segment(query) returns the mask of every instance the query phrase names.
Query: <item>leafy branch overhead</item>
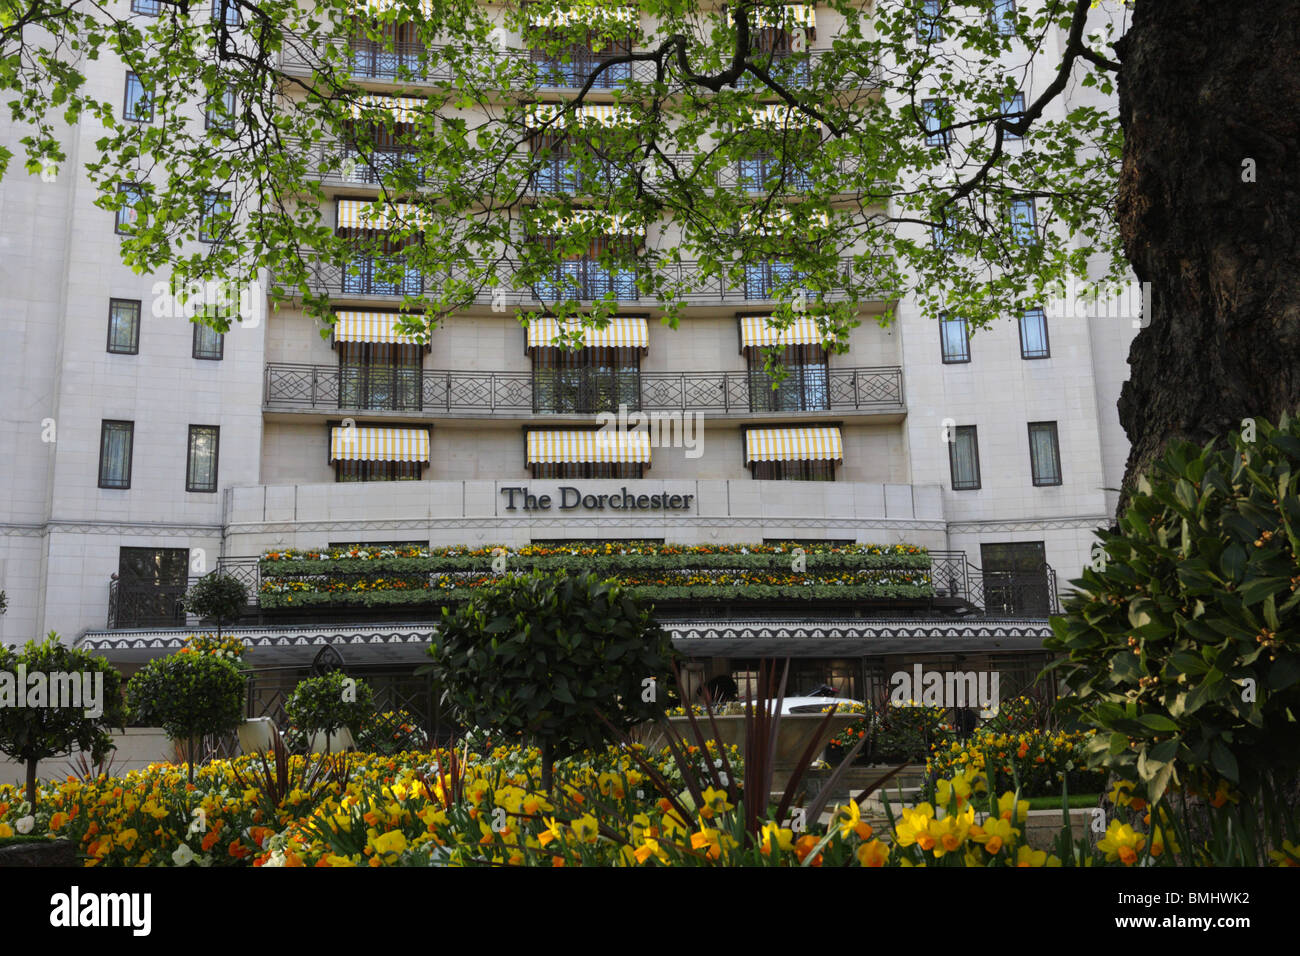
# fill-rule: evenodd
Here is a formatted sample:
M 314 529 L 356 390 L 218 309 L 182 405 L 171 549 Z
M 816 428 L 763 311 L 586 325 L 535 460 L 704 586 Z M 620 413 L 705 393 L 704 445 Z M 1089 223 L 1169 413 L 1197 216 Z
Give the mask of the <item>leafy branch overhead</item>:
M 1111 213 L 1119 158 L 1119 126 L 1103 95 L 1112 93 L 1114 22 L 1086 1 L 1045 3 L 1042 12 L 994 16 L 991 2 L 950 5 L 922 24 L 917 0 L 817 3 L 815 25 L 784 22 L 791 7 L 766 0 L 729 5 L 729 12 L 687 0 L 642 0 L 637 18 L 608 3 L 481 4 L 467 0 L 396 0 L 380 3 L 223 0 L 213 19 L 211 2 L 158 2 L 156 16 L 116 16 L 98 4 L 42 2 L 6 4 L 0 29 L 6 68 L 0 76 L 15 121 L 26 125 L 26 169 L 33 173 L 67 164 L 70 141 L 60 123 L 79 121 L 89 173 L 107 210 L 131 204 L 138 213 L 122 254 L 136 270 L 198 281 L 263 279 L 322 318 L 358 258 L 371 261 L 375 280 L 404 290 L 413 330 L 476 302 L 573 316 L 593 294 L 595 321 L 614 310 L 616 296 L 573 287 L 566 263 L 584 253 L 636 291 L 638 302 L 662 304 L 671 325 L 693 289 L 744 286 L 747 266 L 771 261 L 778 325 L 805 309 L 821 317 L 829 337 L 853 324 L 867 304 L 886 322 L 897 297 L 912 293 L 926 312 L 959 311 L 978 327 L 1087 272 L 1093 253 L 1120 268 Z M 321 178 L 380 184 L 381 216 L 336 229 L 334 200 Z M 98 100 L 112 53 L 140 81 L 129 120 L 121 103 Z M 405 99 L 400 105 L 361 86 L 369 77 Z M 1015 217 L 1016 201 L 1034 203 L 1033 221 Z M 771 53 L 777 33 L 791 40 L 780 56 Z

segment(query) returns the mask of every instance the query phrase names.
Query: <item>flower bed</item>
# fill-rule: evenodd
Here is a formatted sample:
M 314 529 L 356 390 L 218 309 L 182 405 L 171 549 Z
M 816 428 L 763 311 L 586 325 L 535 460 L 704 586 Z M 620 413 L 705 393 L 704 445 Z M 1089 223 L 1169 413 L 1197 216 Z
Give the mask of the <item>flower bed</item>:
M 799 553 L 794 544 L 686 546 L 622 542 L 616 545 L 530 546 L 514 550 L 497 547 L 330 549 L 315 551 L 272 551 L 261 557 L 260 605 L 268 609 L 311 606 L 381 606 L 455 602 L 500 579 L 492 565 L 503 558 L 507 572 L 543 569 L 591 572 L 620 581 L 636 599 L 654 601 L 703 599 L 733 601 L 788 599 L 853 601 L 879 599 L 919 599 L 932 596 L 929 555 L 922 549 L 905 545 L 810 546 Z
M 1018 781 L 1022 797 L 1060 796 L 1063 783 L 1068 783 L 1069 793 L 1094 793 L 1101 790 L 1105 782 L 1105 772 L 1086 769 L 1084 749 L 1094 734 L 1079 732 L 1026 731 L 1014 734 L 980 729 L 966 742 L 955 741 L 937 750 L 927 762 L 927 769 L 934 777 L 942 778 L 956 772 L 967 770 L 988 773 L 996 790 L 1013 789 Z

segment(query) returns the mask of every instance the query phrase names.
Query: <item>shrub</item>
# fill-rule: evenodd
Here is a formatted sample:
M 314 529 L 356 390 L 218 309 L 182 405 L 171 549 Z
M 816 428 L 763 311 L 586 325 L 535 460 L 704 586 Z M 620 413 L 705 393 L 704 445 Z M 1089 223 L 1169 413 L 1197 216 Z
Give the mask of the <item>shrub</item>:
M 185 610 L 204 619 L 213 620 L 217 626 L 217 640 L 220 641 L 222 624 L 238 619 L 248 605 L 248 590 L 242 582 L 232 576 L 214 572 L 199 579 L 187 592 L 185 598 Z
M 204 736 L 227 733 L 237 728 L 242 721 L 245 701 L 245 677 L 232 661 L 215 656 L 190 653 L 179 653 L 150 661 L 129 680 L 127 687 L 127 702 L 134 719 L 148 725 L 161 727 L 170 739 L 185 742 L 189 776 L 192 781 L 200 741 Z
M 116 727 L 124 729 L 125 715 L 120 691 L 121 675 L 107 660 L 62 643 L 56 633 L 51 632 L 43 643 L 28 641 L 20 653 L 0 645 L 0 751 L 26 765 L 26 800 L 35 807 L 37 767 L 41 760 L 70 753 L 75 749 L 90 752 L 94 760 L 102 762 L 114 747 L 106 728 Z M 90 675 L 92 700 L 81 699 L 82 707 L 52 707 L 50 679 L 56 674 L 78 675 L 77 686 L 69 690 L 85 692 L 85 682 L 79 675 Z M 46 675 L 46 689 L 43 705 L 35 705 L 30 677 L 37 674 Z M 97 691 L 100 714 L 86 714 Z M 28 680 L 26 686 L 19 687 L 18 667 L 23 668 Z
M 286 702 L 285 711 L 292 724 L 302 730 L 323 732 L 326 736 L 326 750 L 330 749 L 329 737 L 341 728 L 347 727 L 356 739 L 360 737 L 363 724 L 371 717 L 373 708 L 371 688 L 362 681 L 350 678 L 339 670 L 323 676 L 305 679 L 299 683 Z
M 1066 616 L 1055 620 L 1047 647 L 1065 656 L 1055 665 L 1074 693 L 1064 703 L 1083 723 L 1103 731 L 1091 747 L 1092 759 L 1125 779 L 1144 783 L 1153 802 L 1175 781 L 1196 783 L 1213 793 L 1218 779 L 1257 793 L 1280 792 L 1300 764 L 1300 645 L 1286 638 L 1300 628 L 1300 504 L 1294 482 L 1300 470 L 1300 421 L 1285 416 L 1277 428 L 1259 420 L 1247 435 L 1233 433 L 1227 443 L 1172 443 L 1147 477 L 1141 478 L 1117 533 L 1100 533 L 1092 564 L 1074 584 L 1077 592 L 1065 600 Z
M 357 741 L 358 749 L 367 752 L 389 755 L 428 746 L 428 736 L 417 717 L 402 709 L 369 714 L 362 727 Z
M 647 610 L 628 598 L 618 584 L 587 575 L 533 573 L 505 577 L 453 611 L 445 608 L 429 668 L 462 725 L 488 728 L 496 735 L 522 734 L 541 745 L 548 790 L 553 759 L 585 745 L 595 749 L 605 744 L 609 732 L 602 718 L 623 729 L 663 715 L 673 654 L 669 638 Z
M 938 748 L 927 761 L 928 779 L 943 779 L 968 771 L 985 773 L 991 787 L 999 793 L 1019 788 L 1021 797 L 1060 796 L 1064 783 L 1072 794 L 1101 792 L 1105 784 L 1106 772 L 1087 768 L 1083 750 L 1095 735 L 1081 732 L 1050 732 L 1035 730 L 1013 733 L 981 728 L 967 742 L 951 741 Z

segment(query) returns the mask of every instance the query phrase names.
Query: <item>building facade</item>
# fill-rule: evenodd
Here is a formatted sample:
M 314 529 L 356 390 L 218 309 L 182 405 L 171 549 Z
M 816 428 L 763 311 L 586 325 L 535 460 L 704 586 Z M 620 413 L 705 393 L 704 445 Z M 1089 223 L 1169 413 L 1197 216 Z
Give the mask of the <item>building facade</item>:
M 0 236 L 8 275 L 0 291 L 0 587 L 9 595 L 0 635 L 10 645 L 50 631 L 103 650 L 126 667 L 171 649 L 198 625 L 177 603 L 194 578 L 222 567 L 262 587 L 258 558 L 268 552 L 364 545 L 519 547 L 546 542 L 651 540 L 684 545 L 807 542 L 922 546 L 934 556 L 936 601 L 894 612 L 805 601 L 753 609 L 740 602 L 676 609 L 663 620 L 704 677 L 747 673 L 757 657 L 791 654 L 805 661 L 796 692 L 821 683 L 865 695 L 871 670 L 886 672 L 918 655 L 937 661 L 1007 654 L 1031 669 L 1058 592 L 1089 560 L 1093 528 L 1110 525 L 1127 450 L 1115 407 L 1135 326 L 1131 316 L 1062 315 L 1045 304 L 974 335 L 962 323 L 923 313 L 914 301 L 865 301 L 844 353 L 825 350 L 813 328 L 797 325 L 781 339 L 791 377 L 774 392 L 761 366 L 780 263 L 756 263 L 740 287 L 700 286 L 674 330 L 625 278 L 580 261 L 572 277 L 594 297 L 614 288 L 620 316 L 574 351 L 553 348 L 555 328 L 522 326 L 514 311 L 535 307 L 546 289 L 509 288 L 507 312 L 486 299 L 448 319 L 423 343 L 393 332 L 395 309 L 409 286 L 322 268 L 317 282 L 336 302 L 337 324 L 330 339 L 302 309 L 254 303 L 251 318 L 220 337 L 189 321 L 165 300 L 166 281 L 133 273 L 119 258 L 120 217 L 94 206 L 95 191 L 81 170 L 101 132 L 90 122 L 66 131 L 68 167 L 51 176 L 10 175 L 0 186 Z M 254 605 L 239 629 L 269 668 L 297 674 L 325 643 L 339 646 L 348 667 L 399 670 L 418 658 L 430 627 L 370 609 L 341 615 L 271 615 Z M 365 169 L 324 174 L 323 221 L 345 231 L 363 221 L 380 188 Z M 355 43 L 354 78 L 379 96 L 418 97 L 420 84 L 396 83 L 393 52 Z M 131 83 L 122 64 L 108 57 L 84 63 L 90 85 L 131 110 Z M 810 3 L 797 14 L 813 51 L 829 47 L 840 25 L 835 11 Z M 557 63 L 536 92 L 540 103 L 575 95 L 580 65 Z M 621 406 L 650 420 L 607 441 L 594 430 Z M 618 74 L 588 97 L 593 109 L 612 102 Z M 1053 102 L 1048 110 L 1064 116 L 1082 90 Z M 505 34 L 506 46 L 525 53 L 522 36 Z M 1031 71 L 1026 96 L 1048 82 Z M 876 321 L 888 305 L 896 312 L 890 326 Z

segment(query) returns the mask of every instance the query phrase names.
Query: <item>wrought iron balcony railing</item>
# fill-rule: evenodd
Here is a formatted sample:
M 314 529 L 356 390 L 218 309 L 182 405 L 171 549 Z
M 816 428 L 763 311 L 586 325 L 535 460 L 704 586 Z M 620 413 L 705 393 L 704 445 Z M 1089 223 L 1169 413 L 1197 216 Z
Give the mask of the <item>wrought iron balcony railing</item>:
M 1034 570 L 1001 571 L 983 570 L 970 563 L 964 551 L 932 551 L 932 580 L 936 597 L 954 599 L 964 604 L 972 611 L 991 616 L 1016 616 L 1043 617 L 1060 612 L 1056 573 L 1048 564 Z
M 566 376 L 564 382 L 528 371 L 371 369 L 364 372 L 335 366 L 272 363 L 265 369 L 264 404 L 268 409 L 377 410 L 479 415 L 486 413 L 583 414 L 617 410 L 618 403 L 640 411 L 696 411 L 734 415 L 769 412 L 820 411 L 898 411 L 904 403 L 901 367 L 830 368 L 825 376 L 798 388 L 785 384 L 774 392 L 765 373 L 746 370 L 706 372 L 643 371 L 627 375 Z
M 199 576 L 190 576 L 184 585 L 177 583 L 160 585 L 153 582 L 120 579 L 115 575 L 109 585 L 109 599 L 107 625 L 108 629 L 126 629 L 156 627 L 183 627 L 190 623 L 198 624 L 198 619 L 185 613 L 184 600 L 187 589 L 199 580 Z M 249 609 L 257 606 L 260 583 L 260 572 L 258 558 L 223 558 L 218 561 L 218 572 L 236 577 L 247 587 Z
M 365 39 L 291 36 L 281 54 L 280 68 L 288 75 L 310 76 L 328 53 L 331 59 L 341 59 L 353 80 L 435 85 L 459 81 L 462 73 L 444 56 L 445 46 L 427 46 L 412 42 L 395 42 L 390 50 L 381 42 Z M 579 90 L 599 66 L 614 59 L 615 55 L 594 53 L 552 57 L 535 50 L 485 48 L 476 52 L 477 63 L 496 63 L 513 72 L 530 63 L 536 68 L 534 89 Z M 802 59 L 787 53 L 774 55 L 768 67 L 774 77 L 784 85 L 796 88 L 809 83 L 814 70 L 828 51 L 812 50 Z M 630 82 L 653 82 L 657 66 L 653 62 L 640 61 L 609 66 L 596 77 L 593 90 L 617 90 Z M 847 77 L 846 82 L 866 88 L 879 84 L 878 71 L 869 70 Z M 743 82 L 756 87 L 760 82 L 746 78 Z M 463 48 L 456 47 L 457 56 L 463 57 Z
M 551 275 L 530 285 L 518 280 L 519 262 L 502 259 L 493 265 L 510 273 L 504 287 L 480 287 L 473 296 L 472 305 L 534 306 L 561 300 L 592 301 L 612 293 L 617 301 L 653 305 L 655 300 L 643 296 L 637 276 L 631 272 L 608 269 L 594 260 L 570 260 Z M 320 261 L 313 264 L 307 281 L 312 292 L 340 298 L 385 299 L 432 292 L 442 287 L 442 280 L 430 281 L 397 258 L 367 257 L 354 260 L 348 268 Z M 786 285 L 798 285 L 798 275 L 787 265 L 777 262 L 761 262 L 747 266 L 742 283 L 735 286 L 716 276 L 705 276 L 698 262 L 688 262 L 655 264 L 656 273 L 672 288 L 683 290 L 682 299 L 686 305 L 718 305 L 775 301 L 776 292 Z M 454 268 L 446 278 L 460 282 L 469 282 L 478 263 L 467 262 Z M 839 260 L 841 285 L 852 285 L 855 272 L 854 261 L 848 257 Z M 837 290 L 827 294 L 829 301 L 843 301 L 848 293 Z M 394 270 L 395 279 L 384 277 L 384 265 Z M 873 298 L 885 298 L 883 293 L 875 293 Z

